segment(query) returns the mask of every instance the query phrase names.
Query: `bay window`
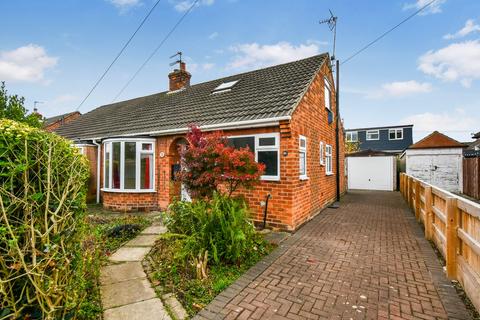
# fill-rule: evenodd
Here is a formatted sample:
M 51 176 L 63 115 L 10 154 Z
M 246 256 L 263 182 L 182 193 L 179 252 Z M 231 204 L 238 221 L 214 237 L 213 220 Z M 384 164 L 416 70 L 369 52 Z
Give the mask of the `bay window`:
M 267 133 L 265 134 L 261 134 L 241 136 L 234 136 L 228 137 L 229 145 L 238 149 L 247 147 L 255 154 L 255 161 L 265 164 L 265 171 L 261 178 L 263 180 L 280 180 L 280 157 L 279 153 L 280 137 L 278 133 Z
M 108 191 L 137 192 L 149 192 L 154 191 L 154 151 L 155 139 L 112 139 L 104 141 L 104 186 L 103 190 Z

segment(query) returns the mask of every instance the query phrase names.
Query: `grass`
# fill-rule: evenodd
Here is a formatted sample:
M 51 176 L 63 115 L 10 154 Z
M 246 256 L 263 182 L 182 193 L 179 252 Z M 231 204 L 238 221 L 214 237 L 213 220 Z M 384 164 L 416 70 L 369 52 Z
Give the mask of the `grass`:
M 126 242 L 132 239 L 144 229 L 151 224 L 151 217 L 143 215 L 132 215 L 115 213 L 110 211 L 104 210 L 96 204 L 95 206 L 89 206 L 88 215 L 86 218 L 88 236 L 84 241 L 84 245 L 94 246 L 97 253 L 97 257 L 96 262 L 92 263 L 90 272 L 85 276 L 85 285 L 87 293 L 87 297 L 80 307 L 79 319 L 85 320 L 102 319 L 102 310 L 100 296 L 99 279 L 101 266 L 106 263 L 109 256 Z M 127 224 L 131 228 L 124 228 Z
M 218 294 L 224 290 L 264 256 L 273 250 L 274 245 L 267 243 L 259 234 L 257 244 L 258 250 L 253 254 L 248 257 L 245 257 L 241 263 L 228 265 L 223 264 L 211 265 L 208 266 L 208 277 L 203 280 L 196 279 L 194 268 L 190 263 L 180 263 L 177 255 L 180 249 L 183 244 L 182 240 L 173 235 L 165 234 L 161 239 L 157 241 L 147 260 L 150 264 L 153 272 L 152 279 L 155 284 L 159 285 L 163 288 L 161 294 L 174 293 L 189 315 L 192 316 L 209 304 Z

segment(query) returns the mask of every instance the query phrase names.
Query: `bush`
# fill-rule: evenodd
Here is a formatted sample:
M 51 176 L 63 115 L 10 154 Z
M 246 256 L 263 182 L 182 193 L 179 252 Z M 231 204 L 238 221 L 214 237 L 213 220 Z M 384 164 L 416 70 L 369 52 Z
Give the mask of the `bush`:
M 9 120 L 1 119 L 0 124 L 0 314 L 0 319 L 62 319 L 75 318 L 83 302 L 93 272 L 98 272 L 90 266 L 96 261 L 94 245 L 87 241 L 83 241 L 85 205 L 85 193 L 88 170 L 87 160 L 72 147 L 70 142 L 58 136 Z M 83 305 L 86 313 L 89 307 Z
M 166 225 L 171 233 L 184 235 L 183 245 L 180 251 L 180 258 L 193 259 L 208 250 L 208 259 L 215 263 L 238 264 L 244 258 L 248 257 L 253 251 L 258 250 L 256 243 L 258 241 L 253 224 L 249 220 L 249 212 L 243 199 L 233 198 L 215 192 L 211 201 L 179 202 L 175 202 L 170 206 L 166 221 Z

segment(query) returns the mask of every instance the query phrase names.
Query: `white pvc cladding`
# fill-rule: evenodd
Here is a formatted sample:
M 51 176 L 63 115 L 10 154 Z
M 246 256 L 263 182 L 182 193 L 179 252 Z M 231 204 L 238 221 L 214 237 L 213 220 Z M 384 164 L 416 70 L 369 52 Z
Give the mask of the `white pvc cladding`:
M 155 138 L 129 138 L 117 138 L 107 139 L 103 141 L 103 191 L 112 192 L 123 192 L 138 193 L 155 192 Z

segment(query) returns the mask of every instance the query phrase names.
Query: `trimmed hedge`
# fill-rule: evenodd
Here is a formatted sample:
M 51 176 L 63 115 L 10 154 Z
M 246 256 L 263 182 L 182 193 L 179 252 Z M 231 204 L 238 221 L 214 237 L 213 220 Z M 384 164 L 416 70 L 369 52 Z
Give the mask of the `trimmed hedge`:
M 86 185 L 89 174 L 87 160 L 68 141 L 56 135 L 9 120 L 1 119 L 0 124 L 0 319 L 75 319 L 86 293 L 85 274 L 89 272 L 95 250 L 83 241 Z

